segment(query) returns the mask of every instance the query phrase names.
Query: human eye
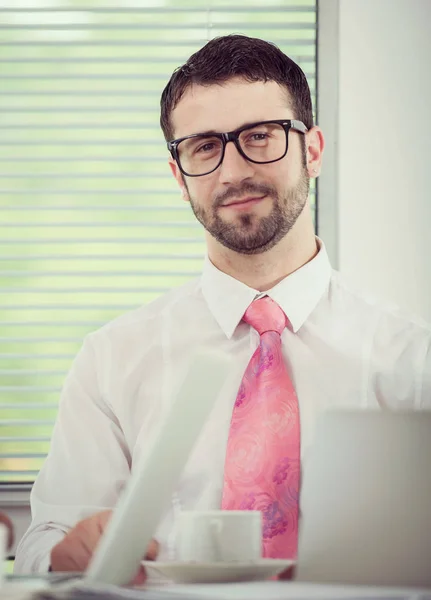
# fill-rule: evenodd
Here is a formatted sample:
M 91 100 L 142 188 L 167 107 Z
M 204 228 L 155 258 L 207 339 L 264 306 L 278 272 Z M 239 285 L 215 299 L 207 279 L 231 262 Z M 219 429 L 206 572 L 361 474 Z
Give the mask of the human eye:
M 206 138 L 197 140 L 194 145 L 192 154 L 195 159 L 200 160 L 205 160 L 213 158 L 219 155 L 221 151 L 222 145 L 221 141 L 217 138 Z
M 263 141 L 267 139 L 268 139 L 269 135 L 266 133 L 261 132 L 257 132 L 251 135 L 252 140 L 257 141 Z
M 247 144 L 259 145 L 263 145 L 267 143 L 271 137 L 270 133 L 267 128 L 266 128 L 262 127 L 255 128 L 250 130 L 244 131 L 242 135 L 243 142 Z
M 201 136 L 186 139 L 180 144 L 179 151 L 180 156 L 189 160 L 204 160 L 216 156 L 220 152 L 221 144 L 220 140 L 217 138 Z
M 202 154 L 214 152 L 217 146 L 217 143 L 213 141 L 209 142 L 205 142 L 205 143 L 198 146 L 194 149 L 195 154 Z

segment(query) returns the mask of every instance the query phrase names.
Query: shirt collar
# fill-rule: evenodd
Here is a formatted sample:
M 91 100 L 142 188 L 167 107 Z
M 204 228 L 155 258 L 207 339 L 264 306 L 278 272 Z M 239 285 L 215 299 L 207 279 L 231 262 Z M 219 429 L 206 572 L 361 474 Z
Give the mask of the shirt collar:
M 332 270 L 324 244 L 320 239 L 316 238 L 319 249 L 318 254 L 309 262 L 296 271 L 285 278 L 269 291 L 262 293 L 250 287 L 217 269 L 206 256 L 201 282 L 203 295 L 211 312 L 228 339 L 230 339 L 249 305 L 258 296 L 268 295 L 282 308 L 290 322 L 292 330 L 296 333 L 307 319 L 323 295 L 330 281 Z

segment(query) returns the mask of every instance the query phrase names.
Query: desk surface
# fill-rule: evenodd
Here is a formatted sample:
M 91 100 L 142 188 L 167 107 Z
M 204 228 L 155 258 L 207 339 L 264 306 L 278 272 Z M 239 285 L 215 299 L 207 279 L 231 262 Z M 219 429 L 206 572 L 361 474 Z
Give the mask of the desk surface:
M 431 600 L 431 590 L 406 590 L 390 588 L 370 588 L 351 586 L 344 586 L 324 585 L 283 581 L 264 581 L 260 582 L 221 584 L 191 585 L 172 585 L 167 588 L 157 588 L 166 590 L 179 597 L 183 595 L 191 599 L 226 600 L 335 600 L 339 599 L 360 600 L 364 599 L 395 600 Z
M 431 590 L 412 590 L 388 588 L 371 588 L 351 586 L 337 586 L 275 581 L 223 584 L 158 584 L 154 583 L 138 588 L 119 588 L 115 586 L 85 587 L 75 581 L 53 587 L 48 585 L 46 578 L 16 578 L 5 581 L 0 591 L 0 597 L 10 600 L 40 600 L 48 598 L 52 600 L 343 600 L 431 600 Z M 39 594 L 44 589 L 45 594 Z M 49 590 L 49 596 L 45 593 Z

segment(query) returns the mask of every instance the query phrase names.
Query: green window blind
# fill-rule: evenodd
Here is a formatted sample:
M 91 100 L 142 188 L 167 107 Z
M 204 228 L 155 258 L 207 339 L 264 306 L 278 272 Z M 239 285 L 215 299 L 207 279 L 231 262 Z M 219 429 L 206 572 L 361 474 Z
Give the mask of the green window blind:
M 160 93 L 173 71 L 208 40 L 229 33 L 243 33 L 272 41 L 301 65 L 308 78 L 314 97 L 316 80 L 316 0 L 258 0 L 194 0 L 24 0 L 0 4 L 0 482 L 32 482 L 47 452 L 62 383 L 85 334 L 121 313 L 147 302 L 199 274 L 204 253 L 204 237 L 188 206 L 182 200 L 166 162 L 167 153 L 158 122 Z M 316 203 L 312 188 L 312 207 Z

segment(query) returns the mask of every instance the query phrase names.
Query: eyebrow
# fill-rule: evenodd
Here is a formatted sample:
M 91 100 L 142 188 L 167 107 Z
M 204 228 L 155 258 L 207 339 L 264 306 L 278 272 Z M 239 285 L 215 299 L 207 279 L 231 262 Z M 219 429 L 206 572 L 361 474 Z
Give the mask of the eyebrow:
M 233 131 L 237 131 L 252 125 L 256 123 L 260 123 L 262 121 L 257 120 L 253 120 L 245 123 L 235 128 Z M 202 132 L 193 135 L 210 135 L 224 133 L 224 132 L 217 131 L 213 129 L 209 130 Z

